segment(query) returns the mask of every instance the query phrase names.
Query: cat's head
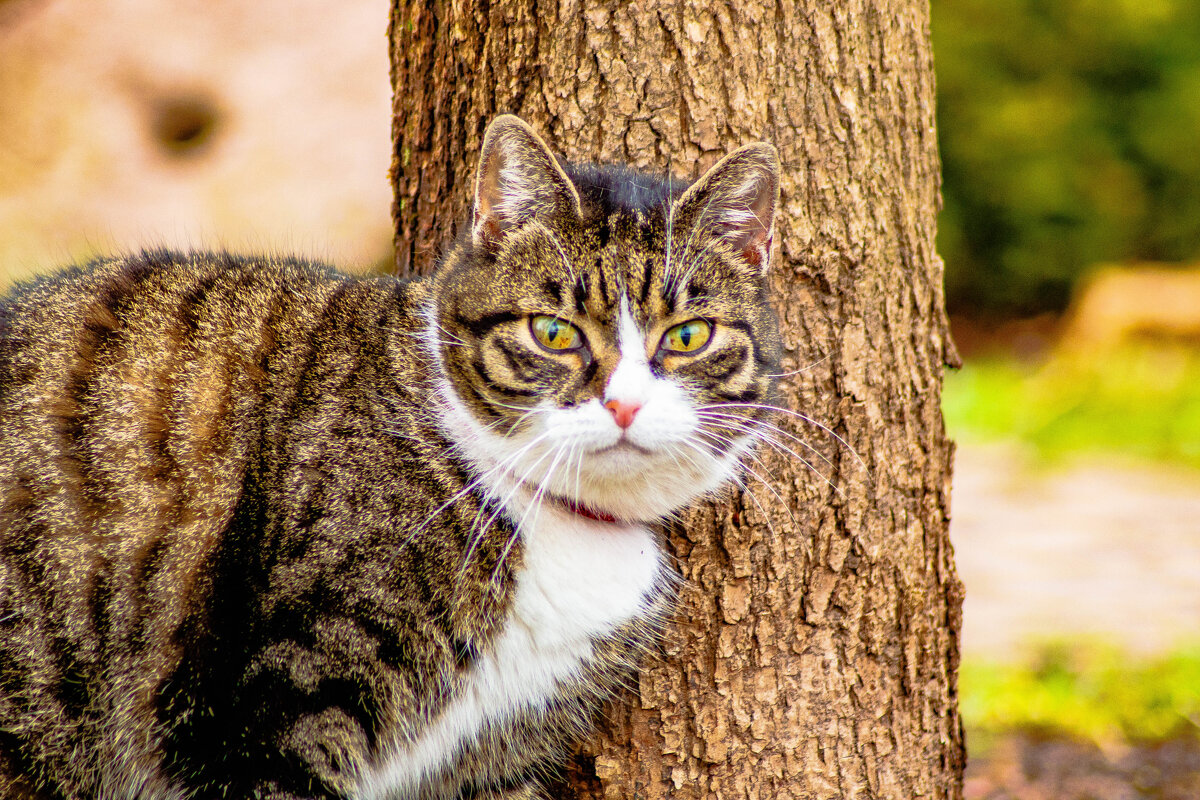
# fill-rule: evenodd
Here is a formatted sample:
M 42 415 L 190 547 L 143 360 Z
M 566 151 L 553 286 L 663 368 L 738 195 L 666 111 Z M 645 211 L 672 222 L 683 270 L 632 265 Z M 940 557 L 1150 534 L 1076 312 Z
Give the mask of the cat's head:
M 480 156 L 473 219 L 437 274 L 428 336 L 443 369 L 442 425 L 495 491 L 513 491 L 599 519 L 648 520 L 662 517 L 733 479 L 773 401 L 779 358 L 778 326 L 766 300 L 766 278 L 779 190 L 777 151 L 767 143 L 747 145 L 724 158 L 692 185 L 615 168 L 560 165 L 543 142 L 521 119 L 502 115 L 488 127 Z

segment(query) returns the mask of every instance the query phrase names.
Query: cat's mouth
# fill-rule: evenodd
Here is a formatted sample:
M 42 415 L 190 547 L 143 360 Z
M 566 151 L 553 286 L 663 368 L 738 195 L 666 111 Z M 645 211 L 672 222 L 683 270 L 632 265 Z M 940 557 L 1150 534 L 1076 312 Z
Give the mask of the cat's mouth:
M 612 444 L 590 451 L 588 455 L 623 454 L 636 454 L 646 456 L 654 455 L 654 451 L 641 445 L 635 443 L 626 438 L 622 438 Z

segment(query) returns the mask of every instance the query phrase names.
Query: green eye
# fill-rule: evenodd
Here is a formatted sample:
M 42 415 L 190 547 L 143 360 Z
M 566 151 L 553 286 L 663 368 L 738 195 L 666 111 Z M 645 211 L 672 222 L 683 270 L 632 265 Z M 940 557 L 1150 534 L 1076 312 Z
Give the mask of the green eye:
M 557 317 L 545 315 L 531 317 L 530 323 L 531 331 L 538 343 L 550 350 L 559 351 L 578 349 L 583 343 L 583 336 L 576 327 Z
M 711 334 L 711 324 L 701 319 L 694 319 L 675 326 L 669 329 L 664 336 L 662 345 L 663 349 L 673 352 L 693 352 L 701 348 L 709 341 Z

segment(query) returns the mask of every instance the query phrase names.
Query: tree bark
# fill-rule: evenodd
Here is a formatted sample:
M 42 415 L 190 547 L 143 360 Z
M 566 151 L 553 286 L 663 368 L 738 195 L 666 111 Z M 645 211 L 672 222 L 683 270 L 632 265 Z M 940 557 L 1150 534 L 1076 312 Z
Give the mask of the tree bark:
M 940 414 L 943 364 L 955 360 L 944 311 L 941 262 L 933 250 L 939 182 L 928 0 L 746 0 L 733 8 L 686 0 L 566 0 L 558 4 L 520 0 L 395 2 L 392 10 L 397 268 L 401 274 L 427 272 L 469 207 L 473 172 L 484 128 L 497 113 L 518 113 L 571 160 L 616 161 L 693 178 L 739 144 L 766 139 L 779 148 L 784 166 L 772 289 L 785 341 L 785 395 L 794 415 L 781 420 L 795 454 L 763 452 L 748 490 L 699 510 L 669 541 L 688 585 L 665 653 L 610 710 L 608 725 L 575 760 L 568 795 L 602 798 L 960 798 L 964 753 L 956 690 L 962 593 L 947 532 L 952 451 Z

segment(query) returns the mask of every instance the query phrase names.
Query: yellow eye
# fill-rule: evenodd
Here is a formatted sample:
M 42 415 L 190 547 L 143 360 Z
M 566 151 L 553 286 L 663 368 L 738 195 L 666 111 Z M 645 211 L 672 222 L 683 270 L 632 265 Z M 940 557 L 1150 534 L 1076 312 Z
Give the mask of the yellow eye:
M 675 352 L 693 352 L 704 346 L 708 341 L 711 335 L 711 324 L 701 319 L 694 319 L 675 326 L 669 329 L 664 336 L 662 346 L 665 350 Z
M 558 351 L 578 349 L 583 343 L 583 336 L 576 327 L 557 317 L 546 315 L 540 315 L 532 318 L 530 322 L 531 331 L 535 339 L 542 345 L 548 349 Z

